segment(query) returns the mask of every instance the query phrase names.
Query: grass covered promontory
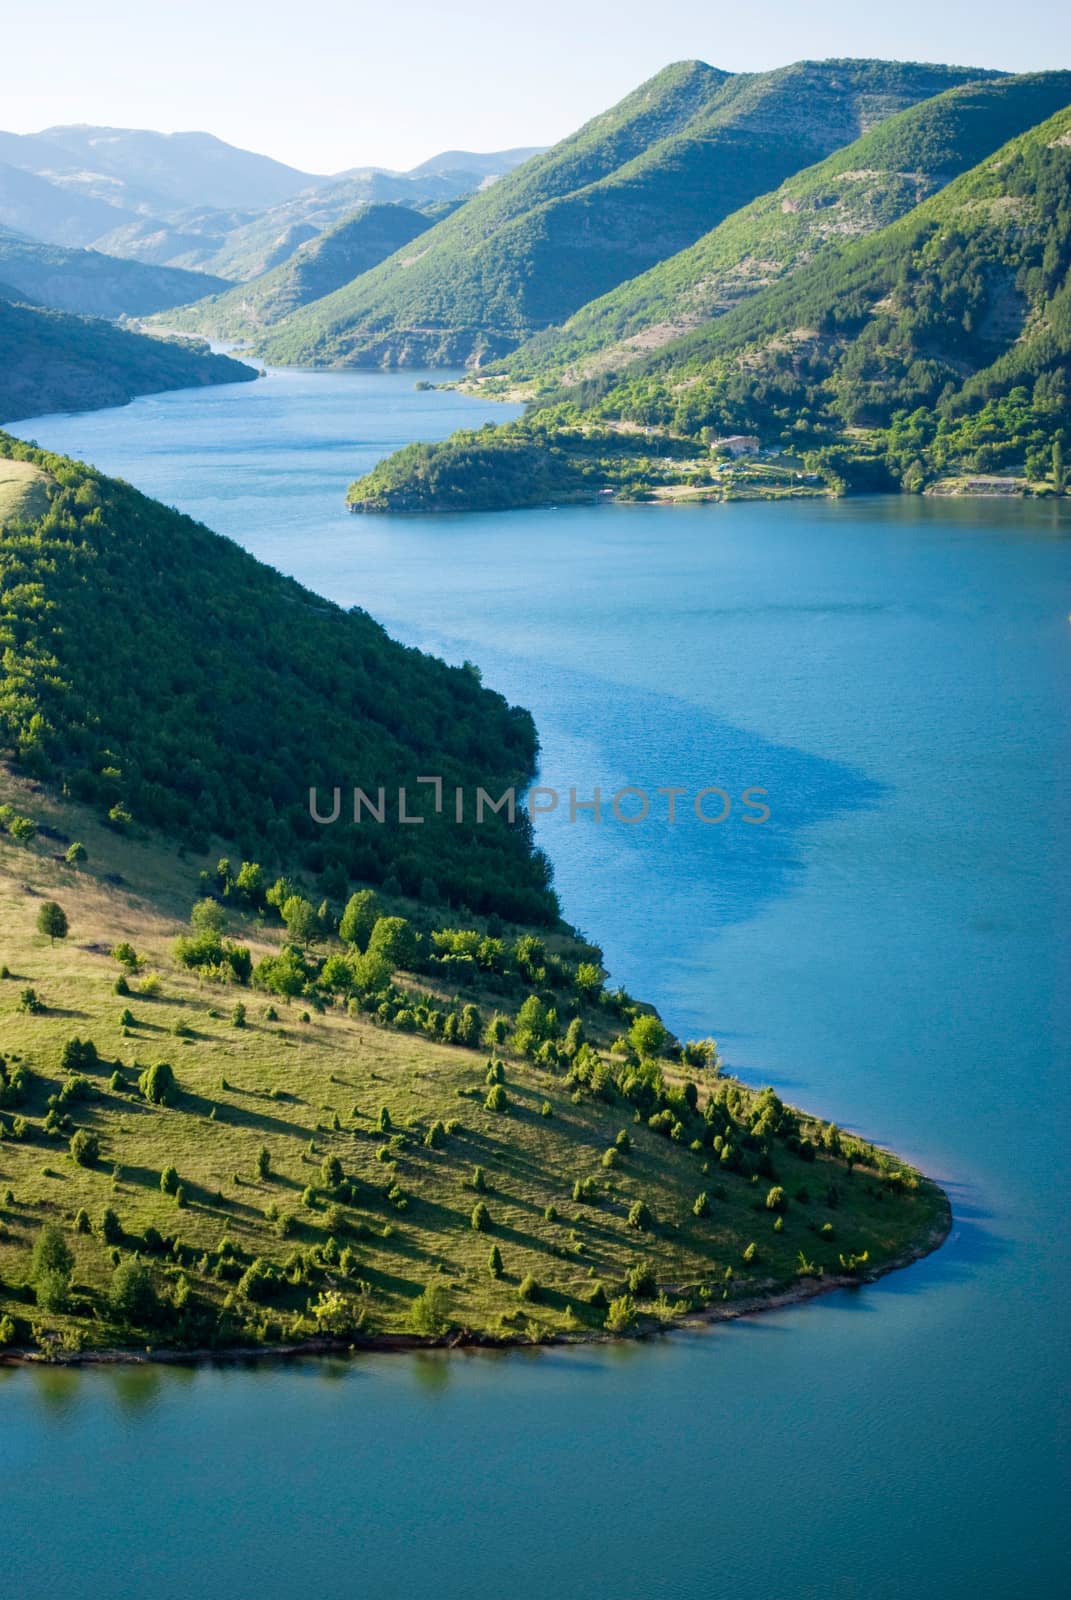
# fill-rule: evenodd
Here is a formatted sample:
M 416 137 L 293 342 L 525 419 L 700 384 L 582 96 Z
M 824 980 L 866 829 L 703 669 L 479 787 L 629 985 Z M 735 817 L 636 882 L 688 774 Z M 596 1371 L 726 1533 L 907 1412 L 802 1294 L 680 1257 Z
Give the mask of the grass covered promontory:
M 355 751 L 369 783 L 438 769 L 463 783 L 529 772 L 535 746 L 530 720 L 461 671 L 394 644 L 364 613 L 343 613 L 191 521 L 76 463 L 0 439 L 0 741 L 0 1344 L 6 1352 L 58 1360 L 106 1350 L 213 1351 L 420 1339 L 538 1340 L 643 1332 L 707 1308 L 725 1314 L 879 1273 L 935 1246 L 948 1224 L 943 1193 L 890 1154 L 724 1075 L 713 1040 L 677 1043 L 649 1007 L 607 984 L 600 951 L 559 919 L 547 868 L 525 827 L 498 819 L 476 826 L 305 828 L 288 785 Z
M 941 1191 L 885 1152 L 724 1077 L 709 1043 L 677 1049 L 651 1012 L 601 985 L 596 953 L 563 934 L 544 940 L 481 918 L 468 930 L 446 927 L 436 909 L 390 899 L 339 922 L 340 904 L 321 912 L 304 943 L 287 934 L 277 909 L 217 874 L 212 858 L 190 858 L 155 834 L 121 840 L 88 810 L 5 773 L 0 780 L 0 1054 L 0 1352 L 63 1356 L 124 1347 L 204 1350 L 415 1337 L 526 1341 L 642 1331 L 706 1308 L 731 1314 L 772 1298 L 865 1278 L 933 1247 L 947 1227 Z M 410 939 L 401 969 L 391 948 L 404 913 Z M 224 952 L 249 951 L 214 968 L 205 954 L 214 938 Z M 50 905 L 61 907 L 67 935 L 51 937 Z M 291 994 L 281 976 L 287 965 L 301 974 Z

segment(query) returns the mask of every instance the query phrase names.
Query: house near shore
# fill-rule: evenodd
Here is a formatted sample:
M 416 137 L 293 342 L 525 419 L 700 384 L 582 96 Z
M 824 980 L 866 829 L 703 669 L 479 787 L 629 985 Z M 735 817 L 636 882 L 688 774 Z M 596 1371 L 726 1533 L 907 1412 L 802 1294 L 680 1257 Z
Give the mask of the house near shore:
M 748 435 L 732 435 L 711 440 L 710 451 L 727 450 L 735 457 L 757 454 L 761 447 L 759 437 Z

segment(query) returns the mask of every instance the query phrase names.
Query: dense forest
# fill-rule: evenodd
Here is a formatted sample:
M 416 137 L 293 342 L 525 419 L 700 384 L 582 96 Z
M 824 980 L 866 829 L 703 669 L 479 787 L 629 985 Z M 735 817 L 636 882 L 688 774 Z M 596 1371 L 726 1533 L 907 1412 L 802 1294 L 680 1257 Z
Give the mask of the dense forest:
M 254 560 L 232 542 L 87 467 L 0 436 L 0 454 L 36 466 L 48 480 L 49 508 L 31 521 L 7 526 L 0 549 L 4 674 L 0 699 L 0 741 L 25 771 L 97 807 L 117 831 L 152 825 L 198 849 L 217 837 L 237 841 L 245 855 L 277 870 L 301 870 L 322 879 L 322 892 L 340 895 L 353 879 L 534 924 L 556 920 L 547 861 L 534 849 L 523 810 L 511 827 L 504 814 L 454 822 L 453 789 L 484 787 L 496 799 L 508 785 L 525 786 L 535 769 L 536 737 L 530 717 L 483 687 L 475 668 L 453 667 L 396 643 L 363 611 L 345 612 Z M 353 786 L 374 797 L 381 784 L 390 798 L 383 824 L 351 822 Z M 320 814 L 329 814 L 336 785 L 348 798 L 337 825 L 320 825 L 310 817 L 309 790 L 318 789 Z M 434 791 L 416 782 L 423 774 L 442 777 L 445 800 L 441 814 L 433 809 Z M 419 826 L 399 822 L 396 795 L 408 785 L 407 814 L 426 817 Z
M 203 347 L 150 337 L 122 329 L 101 319 L 81 317 L 0 298 L 0 422 L 56 411 L 88 409 L 124 404 L 135 396 L 178 388 L 253 380 L 258 375 L 253 368 L 224 356 L 211 354 Z
M 0 279 L 10 286 L 5 298 L 19 299 L 73 313 L 114 319 L 147 315 L 226 288 L 226 280 L 201 273 L 125 260 L 96 251 L 42 243 L 0 227 Z

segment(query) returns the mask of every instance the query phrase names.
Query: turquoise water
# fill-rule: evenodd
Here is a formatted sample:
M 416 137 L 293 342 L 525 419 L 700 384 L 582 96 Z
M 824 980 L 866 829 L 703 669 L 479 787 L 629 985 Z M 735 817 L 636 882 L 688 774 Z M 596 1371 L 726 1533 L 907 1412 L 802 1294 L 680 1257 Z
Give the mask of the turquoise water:
M 16 431 L 119 473 L 346 604 L 362 603 L 404 639 L 483 666 L 485 680 L 534 709 L 542 739 L 542 782 L 589 799 L 594 785 L 766 787 L 769 824 L 665 822 L 662 801 L 639 826 L 552 814 L 540 825 L 567 914 L 604 944 L 614 977 L 656 1002 L 679 1033 L 714 1032 L 734 1070 L 906 1152 L 947 1185 L 955 1203 L 955 1234 L 937 1256 L 876 1286 L 745 1323 L 642 1347 L 493 1356 L 367 1357 L 349 1364 L 188 1372 L 0 1373 L 0 1461 L 6 1510 L 3 1570 L 12 1593 L 171 1599 L 192 1591 L 284 1597 L 308 1587 L 367 1596 L 511 1594 L 589 1600 L 746 1594 L 757 1597 L 1038 1597 L 1059 1587 L 1068 1468 L 1059 1425 L 1066 1396 L 1069 863 L 1071 516 L 1050 506 L 874 500 L 828 504 L 590 508 L 399 522 L 349 517 L 340 504 L 349 478 L 393 445 L 506 413 L 460 396 L 415 393 L 411 376 L 282 374 L 256 385 L 155 397 L 117 411 L 20 423 Z

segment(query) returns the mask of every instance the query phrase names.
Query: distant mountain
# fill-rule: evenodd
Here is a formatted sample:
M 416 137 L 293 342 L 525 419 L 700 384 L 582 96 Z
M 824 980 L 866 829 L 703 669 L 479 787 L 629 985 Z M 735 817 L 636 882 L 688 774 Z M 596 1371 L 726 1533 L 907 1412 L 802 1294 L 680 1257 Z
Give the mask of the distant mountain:
M 0 132 L 0 222 L 50 243 L 90 247 L 150 264 L 205 271 L 233 279 L 249 279 L 282 262 L 300 245 L 366 204 L 393 201 L 415 208 L 449 204 L 491 182 L 531 153 L 524 150 L 488 153 L 446 152 L 407 174 L 360 167 L 329 178 L 306 173 L 201 133 L 166 135 L 147 131 L 76 126 L 52 128 L 31 136 Z
M 323 296 L 366 271 L 431 226 L 429 217 L 397 204 L 376 204 L 363 207 L 354 215 L 299 247 L 285 262 L 250 282 L 234 286 L 166 315 L 167 326 L 233 341 L 255 337 L 297 308 Z M 185 274 L 184 278 L 197 280 L 198 274 Z M 5 260 L 0 248 L 0 272 Z
M 1003 475 L 1004 488 L 1051 494 L 1066 492 L 1065 445 L 1071 431 L 1071 111 L 1071 105 L 1000 147 L 896 221 L 862 239 L 827 247 L 807 265 L 751 296 L 717 319 L 613 374 L 558 392 L 552 404 L 507 427 L 455 436 L 440 446 L 413 446 L 382 464 L 350 491 L 354 504 L 379 509 L 459 509 L 533 503 L 612 488 L 643 495 L 668 487 L 720 492 L 708 447 L 727 435 L 747 435 L 801 463 L 833 489 L 955 489 L 974 475 Z
M 259 209 L 274 205 L 323 179 L 261 155 L 237 148 L 203 132 L 165 134 L 146 130 L 74 125 L 48 128 L 33 136 L 2 135 L 0 159 L 39 174 L 65 189 L 132 210 L 145 210 L 165 218 L 177 209 L 196 207 Z
M 412 179 L 425 176 L 454 173 L 470 174 L 484 180 L 501 176 L 535 156 L 543 153 L 545 147 L 520 147 L 504 151 L 485 153 L 453 150 L 442 152 L 409 170 L 406 176 Z
M 428 234 L 418 263 L 394 256 L 352 285 L 296 314 L 263 346 L 269 360 L 358 365 L 478 362 L 504 354 L 535 331 L 563 320 L 585 302 L 690 244 L 743 204 L 856 138 L 873 124 L 924 98 L 980 75 L 961 68 L 866 61 L 801 63 L 770 73 L 731 75 L 698 61 L 672 65 L 572 136 L 508 174 Z
M 137 395 L 179 388 L 251 380 L 258 374 L 251 367 L 188 345 L 125 331 L 107 322 L 0 300 L 0 422 L 56 411 L 81 410 L 123 404 Z
M 64 245 L 87 245 L 115 226 L 122 214 L 113 206 L 100 200 L 63 189 L 34 173 L 0 161 L 0 224 L 48 242 Z
M 40 243 L 0 228 L 0 275 L 15 292 L 15 297 L 69 312 L 114 319 L 124 316 L 147 316 L 166 307 L 188 302 L 191 296 L 202 293 L 206 286 L 219 290 L 230 286 L 225 281 L 200 274 L 110 257 L 99 252 Z
M 826 246 L 879 230 L 998 147 L 1071 102 L 1071 72 L 1051 72 L 957 86 L 889 118 L 824 161 L 797 174 L 730 217 L 696 243 L 581 308 L 563 327 L 542 332 L 489 370 L 505 372 L 513 382 L 565 383 L 628 364 L 732 308 L 737 302 L 804 265 Z

